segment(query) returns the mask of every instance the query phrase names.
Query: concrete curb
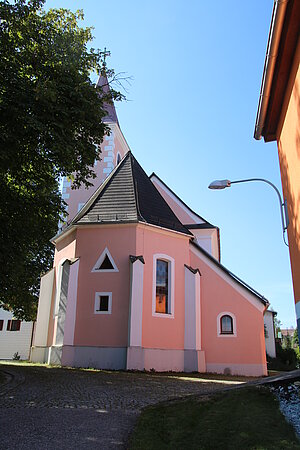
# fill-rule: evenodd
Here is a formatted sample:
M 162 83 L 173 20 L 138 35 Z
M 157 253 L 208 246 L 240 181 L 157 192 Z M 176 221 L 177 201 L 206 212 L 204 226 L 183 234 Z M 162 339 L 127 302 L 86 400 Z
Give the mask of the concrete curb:
M 284 372 L 278 375 L 273 376 L 264 378 L 262 379 L 247 383 L 247 384 L 262 385 L 267 384 L 271 384 L 275 382 L 290 380 L 296 379 L 300 378 L 300 369 L 298 369 L 288 372 Z
M 145 406 L 143 409 L 152 408 L 150 407 L 161 405 L 165 405 L 178 402 L 179 401 L 185 401 L 189 399 L 193 399 L 195 400 L 200 399 L 204 400 L 219 394 L 234 390 L 246 388 L 250 386 L 256 387 L 257 386 L 266 385 L 282 381 L 291 380 L 300 380 L 300 369 L 288 372 L 284 372 L 281 374 L 269 377 L 262 378 L 258 380 L 250 381 L 235 385 L 228 386 L 205 393 L 197 394 L 189 394 L 181 396 L 175 397 L 171 399 L 156 403 L 157 404 Z

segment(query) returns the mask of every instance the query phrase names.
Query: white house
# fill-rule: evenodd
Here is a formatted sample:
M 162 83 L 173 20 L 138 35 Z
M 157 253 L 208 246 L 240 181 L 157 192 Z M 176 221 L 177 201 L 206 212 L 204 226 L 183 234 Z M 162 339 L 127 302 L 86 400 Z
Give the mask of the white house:
M 16 353 L 19 355 L 21 360 L 25 360 L 29 359 L 30 350 L 32 339 L 34 322 L 27 322 L 15 319 L 12 313 L 4 310 L 0 308 L 0 359 L 12 359 Z

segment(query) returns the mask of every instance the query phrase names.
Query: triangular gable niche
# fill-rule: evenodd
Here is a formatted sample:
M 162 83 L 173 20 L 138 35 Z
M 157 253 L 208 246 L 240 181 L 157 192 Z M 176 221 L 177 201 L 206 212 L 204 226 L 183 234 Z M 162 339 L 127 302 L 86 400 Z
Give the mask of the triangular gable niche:
M 94 266 L 92 270 L 92 272 L 106 272 L 104 273 L 113 272 L 118 272 L 118 269 L 107 247 L 106 247 L 98 259 Z

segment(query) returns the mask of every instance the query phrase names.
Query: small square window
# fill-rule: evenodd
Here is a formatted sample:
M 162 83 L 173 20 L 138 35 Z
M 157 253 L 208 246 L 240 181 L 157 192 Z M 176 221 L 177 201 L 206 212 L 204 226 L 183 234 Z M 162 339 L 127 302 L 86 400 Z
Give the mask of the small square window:
M 109 296 L 107 295 L 102 295 L 100 296 L 99 307 L 99 311 L 108 311 L 109 303 Z
M 112 294 L 113 293 L 103 292 L 97 292 L 95 295 L 95 302 L 94 313 L 97 314 L 111 314 Z
M 3 329 L 4 320 L 1 319 L 0 322 L 0 331 L 4 330 Z

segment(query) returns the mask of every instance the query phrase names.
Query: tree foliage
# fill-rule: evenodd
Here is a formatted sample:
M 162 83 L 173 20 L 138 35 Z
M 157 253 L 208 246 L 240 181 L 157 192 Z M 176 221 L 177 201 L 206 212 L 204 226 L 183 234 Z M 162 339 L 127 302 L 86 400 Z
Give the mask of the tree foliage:
M 79 27 L 79 21 L 84 18 L 81 11 L 74 13 L 66 9 L 50 10 L 46 12 L 43 8 L 44 0 L 14 0 L 16 2 L 0 1 L 0 191 L 0 306 L 13 309 L 17 318 L 34 319 L 37 304 L 40 274 L 52 266 L 53 249 L 48 240 L 56 233 L 59 218 L 64 210 L 64 204 L 60 197 L 58 180 L 60 176 L 73 176 L 73 185 L 76 189 L 82 183 L 89 187 L 95 175 L 92 167 L 99 154 L 97 147 L 109 131 L 102 120 L 105 115 L 105 103 L 107 96 L 99 96 L 99 90 L 90 81 L 91 72 L 99 72 L 103 66 L 103 52 L 87 47 L 92 39 L 92 29 Z M 111 89 L 111 97 L 120 100 L 121 94 Z
M 278 334 L 281 330 L 282 323 L 281 322 L 275 315 L 274 317 L 274 321 L 275 335 L 276 339 L 278 336 Z
M 297 327 L 294 331 L 294 333 L 292 339 L 292 346 L 295 347 L 299 347 L 299 340 L 298 329 Z

